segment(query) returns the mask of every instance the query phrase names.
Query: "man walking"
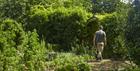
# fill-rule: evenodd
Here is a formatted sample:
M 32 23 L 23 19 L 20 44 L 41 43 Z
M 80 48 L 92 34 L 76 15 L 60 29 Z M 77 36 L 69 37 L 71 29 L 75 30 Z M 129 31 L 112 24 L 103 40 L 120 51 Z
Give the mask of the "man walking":
M 96 32 L 94 36 L 94 44 L 96 48 L 96 56 L 97 60 L 102 60 L 103 58 L 102 59 L 102 54 L 104 47 L 106 44 L 106 34 L 103 30 L 103 26 L 99 26 L 99 30 L 97 31 Z

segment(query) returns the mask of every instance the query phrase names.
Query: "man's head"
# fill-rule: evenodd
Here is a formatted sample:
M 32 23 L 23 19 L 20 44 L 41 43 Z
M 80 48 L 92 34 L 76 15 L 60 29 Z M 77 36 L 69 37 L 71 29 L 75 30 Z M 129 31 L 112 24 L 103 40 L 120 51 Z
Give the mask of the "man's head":
M 101 24 L 99 27 L 99 30 L 103 30 L 103 26 Z

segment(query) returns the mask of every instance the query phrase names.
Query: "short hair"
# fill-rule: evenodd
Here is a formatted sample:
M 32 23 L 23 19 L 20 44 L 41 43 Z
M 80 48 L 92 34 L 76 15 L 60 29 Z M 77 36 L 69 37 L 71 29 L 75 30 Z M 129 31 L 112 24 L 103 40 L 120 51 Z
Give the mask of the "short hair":
M 103 31 L 103 26 L 101 25 L 100 24 L 99 29 L 102 29 Z

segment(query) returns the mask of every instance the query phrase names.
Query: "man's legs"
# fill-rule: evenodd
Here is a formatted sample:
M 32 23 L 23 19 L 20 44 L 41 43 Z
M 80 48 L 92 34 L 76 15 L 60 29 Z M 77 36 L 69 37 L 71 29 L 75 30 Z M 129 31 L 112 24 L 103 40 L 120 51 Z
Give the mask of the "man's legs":
M 100 60 L 104 59 L 102 58 L 102 54 L 104 47 L 104 43 L 102 42 L 98 43 L 97 44 L 97 61 L 99 59 Z

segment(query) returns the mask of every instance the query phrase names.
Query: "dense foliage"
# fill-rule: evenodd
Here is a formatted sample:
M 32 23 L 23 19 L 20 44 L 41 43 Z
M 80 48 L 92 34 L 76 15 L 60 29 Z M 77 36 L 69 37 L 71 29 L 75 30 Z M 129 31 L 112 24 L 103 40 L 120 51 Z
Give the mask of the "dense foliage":
M 140 65 L 139 59 L 140 53 L 139 45 L 140 40 L 139 38 L 140 34 L 139 33 L 140 27 L 139 23 L 140 13 L 139 6 L 140 8 L 140 1 L 136 0 L 132 3 L 124 3 L 119 0 L 0 0 L 0 71 L 43 71 L 47 69 L 53 69 L 57 71 L 88 71 L 92 68 L 88 65 L 86 61 L 90 59 L 94 59 L 95 49 L 93 42 L 94 33 L 98 30 L 98 25 L 103 25 L 105 31 L 107 35 L 107 44 L 103 53 L 103 58 L 124 59 L 129 59 L 134 61 L 138 65 Z M 53 51 L 58 52 L 57 54 L 49 54 Z M 72 52 L 70 53 L 60 53 L 62 52 Z
M 78 56 L 74 54 L 70 53 L 59 53 L 59 55 L 58 53 L 52 61 L 48 61 L 47 64 L 47 68 L 53 69 L 54 67 L 55 71 L 90 71 L 91 69 L 89 65 L 88 66 L 87 62 L 84 61 L 91 59 L 93 57 L 87 56 L 89 55 Z
M 130 51 L 132 59 L 138 64 L 140 64 L 140 60 L 139 62 L 140 58 L 139 55 L 140 57 L 140 47 L 139 49 L 140 45 L 139 43 L 140 41 L 140 37 L 139 39 L 140 33 L 139 35 L 140 25 L 139 26 L 140 19 L 139 21 L 140 15 L 140 10 L 139 9 L 140 5 L 140 1 L 139 0 L 135 0 L 137 1 L 134 1 L 132 9 L 130 10 L 128 20 L 126 32 L 126 37 L 128 45 L 128 46 L 131 51 Z
M 117 10 L 117 8 L 119 5 L 120 1 L 118 0 L 93 0 L 93 4 L 94 2 L 93 7 L 93 12 L 96 13 L 111 13 Z
M 26 33 L 23 29 L 21 24 L 16 22 L 16 21 L 9 19 L 5 19 L 7 20 L 3 20 L 0 24 L 1 28 L 0 26 L 0 70 L 12 71 L 27 70 L 33 71 L 35 70 L 39 71 L 37 70 L 45 70 L 44 63 L 45 58 L 44 55 L 46 51 L 45 49 L 45 45 L 44 43 L 40 43 L 36 31 L 32 32 L 28 32 Z
M 60 7 L 55 9 L 51 8 L 47 8 L 46 10 L 43 6 L 34 6 L 31 10 L 31 15 L 29 15 L 29 25 L 28 23 L 27 28 L 31 29 L 31 30 L 35 28 L 37 29 L 40 36 L 44 36 L 45 37 L 47 42 L 54 44 L 59 44 L 61 48 L 62 47 L 65 50 L 69 50 L 71 46 L 74 46 L 75 42 L 77 42 L 78 39 L 79 41 L 79 37 L 83 35 L 80 34 L 83 32 L 82 30 L 86 24 L 87 19 L 92 16 L 92 14 L 87 12 L 87 11 L 82 8 L 78 7 L 75 7 L 75 9 L 71 8 Z

